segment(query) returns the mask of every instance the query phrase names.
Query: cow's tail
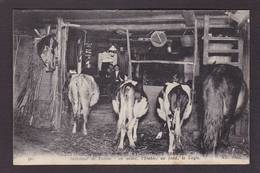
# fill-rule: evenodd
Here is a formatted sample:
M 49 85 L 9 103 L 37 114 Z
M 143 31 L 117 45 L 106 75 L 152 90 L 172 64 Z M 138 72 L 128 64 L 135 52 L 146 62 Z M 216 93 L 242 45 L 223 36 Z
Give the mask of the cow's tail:
M 202 138 L 202 146 L 203 152 L 208 152 L 213 151 L 216 149 L 221 130 L 223 123 L 224 118 L 223 113 L 224 104 L 223 99 L 223 95 L 217 92 L 219 92 L 219 91 L 212 88 L 210 90 L 211 85 L 208 89 L 204 89 L 203 93 L 205 110 L 204 115 L 203 129 Z
M 81 106 L 80 99 L 80 95 L 79 90 L 80 92 L 80 86 L 79 81 L 75 81 L 77 82 L 75 84 L 77 89 L 76 90 L 76 97 L 77 101 L 76 99 L 77 107 L 77 109 L 76 116 L 79 117 L 81 113 Z
M 99 100 L 100 92 L 99 88 L 97 84 L 94 79 L 95 78 L 91 78 L 91 81 L 93 89 L 93 94 L 91 98 L 90 105 L 91 106 L 95 105 L 98 101 Z
M 68 95 L 70 102 L 71 103 L 74 115 L 74 118 L 78 117 L 80 113 L 80 109 L 81 107 L 79 97 L 79 88 L 78 79 L 74 79 L 69 85 L 69 90 Z
M 243 80 L 241 84 L 241 88 L 238 96 L 236 109 L 235 112 L 235 116 L 238 116 L 245 108 L 248 102 L 248 90 L 246 82 Z

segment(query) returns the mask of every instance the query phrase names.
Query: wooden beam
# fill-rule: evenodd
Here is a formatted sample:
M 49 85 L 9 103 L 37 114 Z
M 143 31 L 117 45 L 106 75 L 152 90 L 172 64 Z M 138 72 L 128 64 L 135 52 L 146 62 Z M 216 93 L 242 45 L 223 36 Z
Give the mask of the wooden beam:
M 157 63 L 162 64 L 182 64 L 182 65 L 186 64 L 193 65 L 193 62 L 185 61 L 173 61 L 159 60 L 132 60 L 131 63 L 135 63 L 139 64 L 137 63 L 144 64 L 155 63 L 159 64 Z
M 208 53 L 209 46 L 208 44 L 208 40 L 209 34 L 208 36 L 209 32 L 209 16 L 206 15 L 204 20 L 205 24 L 204 29 L 203 44 L 203 63 L 204 65 L 208 64 L 208 58 L 209 60 Z
M 161 22 L 159 23 L 168 22 L 184 22 L 184 19 L 182 15 L 181 15 L 175 14 L 177 15 L 162 15 L 146 17 L 134 17 L 126 18 L 111 18 L 101 19 L 103 18 L 96 20 L 98 19 L 66 19 L 65 22 L 77 23 L 92 24 L 100 24 L 125 23 L 156 23 Z
M 181 23 L 185 23 L 185 18 L 184 20 L 183 14 L 179 15 L 161 15 L 155 16 L 155 15 L 148 17 L 138 17 L 132 18 L 134 17 L 118 18 L 81 18 L 83 17 L 77 18 L 70 18 L 64 19 L 64 22 L 74 23 L 89 24 L 102 24 L 109 23 L 107 24 L 114 23 L 122 23 L 126 24 L 143 23 L 150 23 L 148 22 L 155 23 L 172 22 L 176 23 L 177 22 Z M 225 15 L 215 15 L 210 17 L 214 20 L 221 20 L 225 19 L 226 20 L 230 18 L 229 16 Z M 46 18 L 44 17 L 40 20 L 47 23 L 54 23 L 53 19 L 51 18 Z M 204 16 L 196 16 L 196 18 L 198 21 L 198 23 L 203 22 L 204 18 Z
M 67 26 L 81 29 L 90 30 L 106 31 L 121 30 L 138 31 L 142 31 L 161 30 L 180 30 L 189 29 L 193 29 L 193 27 L 186 27 L 186 25 L 184 24 L 129 24 L 123 25 L 109 24 L 91 25 L 87 25 L 69 24 L 64 24 Z M 203 28 L 202 24 L 200 27 L 201 28 Z

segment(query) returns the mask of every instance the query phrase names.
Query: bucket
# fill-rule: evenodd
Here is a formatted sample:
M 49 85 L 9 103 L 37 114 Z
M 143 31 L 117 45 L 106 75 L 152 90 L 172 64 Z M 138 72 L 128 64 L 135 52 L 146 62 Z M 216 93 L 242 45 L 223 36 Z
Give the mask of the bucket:
M 185 35 L 186 31 L 185 31 L 183 35 L 180 39 L 181 43 L 183 47 L 193 47 L 194 43 L 194 35 Z

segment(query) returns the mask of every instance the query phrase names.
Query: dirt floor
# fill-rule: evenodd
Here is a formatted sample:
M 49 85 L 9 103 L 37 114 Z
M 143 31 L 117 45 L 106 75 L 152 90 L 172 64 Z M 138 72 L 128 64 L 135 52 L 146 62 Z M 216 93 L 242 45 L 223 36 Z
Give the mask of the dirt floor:
M 72 128 L 58 132 L 48 129 L 38 128 L 22 125 L 15 125 L 14 130 L 13 146 L 14 154 L 14 158 L 20 156 L 28 154 L 37 154 L 41 153 L 46 154 L 53 154 L 64 155 L 68 154 L 81 155 L 118 155 L 136 154 L 140 155 L 151 154 L 166 154 L 168 147 L 168 136 L 166 133 L 163 138 L 159 140 L 154 139 L 159 131 L 158 122 L 148 121 L 144 121 L 139 124 L 137 149 L 132 149 L 126 146 L 124 150 L 118 150 L 116 145 L 113 141 L 116 129 L 116 116 L 112 110 L 112 106 L 108 101 L 103 101 L 92 109 L 87 126 L 88 133 L 85 137 L 81 132 L 74 134 L 70 133 Z M 229 146 L 219 150 L 219 154 L 230 155 L 238 158 L 247 157 L 249 156 L 249 146 L 247 142 L 242 140 L 239 138 L 231 137 Z M 183 129 L 183 152 L 176 154 L 184 154 L 199 153 L 198 148 L 198 140 L 193 137 L 193 132 Z M 127 146 L 127 139 L 125 143 Z

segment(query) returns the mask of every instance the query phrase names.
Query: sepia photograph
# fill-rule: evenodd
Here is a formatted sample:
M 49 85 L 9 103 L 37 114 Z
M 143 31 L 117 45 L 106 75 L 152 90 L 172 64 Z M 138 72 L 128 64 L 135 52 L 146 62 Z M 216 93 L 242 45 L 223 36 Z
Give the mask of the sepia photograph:
M 250 165 L 250 10 L 106 10 L 12 9 L 13 61 L 13 165 L 224 165 Z

